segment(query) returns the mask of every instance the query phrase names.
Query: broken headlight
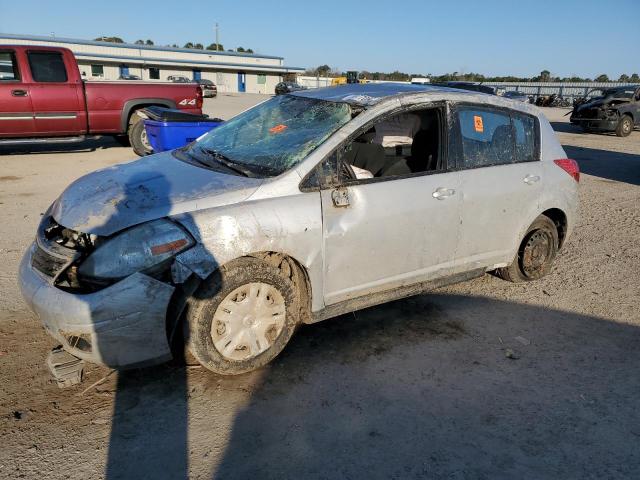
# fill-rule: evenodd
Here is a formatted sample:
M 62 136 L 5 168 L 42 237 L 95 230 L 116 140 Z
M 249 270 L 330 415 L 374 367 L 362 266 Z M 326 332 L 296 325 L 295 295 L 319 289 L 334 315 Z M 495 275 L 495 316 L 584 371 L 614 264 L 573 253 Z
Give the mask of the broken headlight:
M 151 269 L 170 259 L 178 253 L 187 249 L 194 245 L 194 240 L 187 232 L 174 223 L 166 219 L 161 219 L 140 225 L 127 230 L 106 241 L 85 259 L 78 269 L 78 273 L 81 277 L 105 280 L 117 280 L 128 276 L 134 273 Z

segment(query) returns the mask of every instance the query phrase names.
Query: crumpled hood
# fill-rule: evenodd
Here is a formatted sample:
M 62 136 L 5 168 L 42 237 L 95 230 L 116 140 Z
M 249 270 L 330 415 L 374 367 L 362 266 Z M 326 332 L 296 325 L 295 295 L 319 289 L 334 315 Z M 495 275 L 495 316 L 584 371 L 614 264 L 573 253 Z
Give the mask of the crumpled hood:
M 629 100 L 620 98 L 610 97 L 602 98 L 604 97 L 599 97 L 589 102 L 583 104 L 578 107 L 577 111 L 586 110 L 594 108 L 601 108 L 612 104 L 614 105 L 618 105 L 622 103 L 628 103 Z
M 81 232 L 107 236 L 134 225 L 167 216 L 244 201 L 257 189 L 264 180 L 227 174 L 195 166 L 177 159 L 168 151 L 127 163 L 96 171 L 80 178 L 68 186 L 52 206 L 50 214 L 60 225 Z

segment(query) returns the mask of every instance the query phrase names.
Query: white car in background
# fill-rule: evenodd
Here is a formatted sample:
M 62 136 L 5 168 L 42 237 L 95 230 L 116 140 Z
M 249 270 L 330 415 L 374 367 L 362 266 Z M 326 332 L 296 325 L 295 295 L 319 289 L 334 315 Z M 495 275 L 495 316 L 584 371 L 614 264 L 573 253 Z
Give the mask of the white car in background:
M 550 272 L 556 254 L 565 243 L 576 222 L 579 172 L 576 162 L 568 159 L 546 118 L 533 106 L 486 94 L 442 87 L 392 84 L 358 84 L 283 94 L 240 114 L 186 147 L 91 173 L 70 185 L 45 213 L 34 242 L 25 255 L 19 271 L 23 295 L 49 331 L 72 356 L 114 367 L 141 365 L 167 360 L 182 337 L 201 365 L 220 374 L 238 374 L 263 366 L 281 352 L 299 324 L 314 322 L 492 272 L 514 282 L 536 280 Z

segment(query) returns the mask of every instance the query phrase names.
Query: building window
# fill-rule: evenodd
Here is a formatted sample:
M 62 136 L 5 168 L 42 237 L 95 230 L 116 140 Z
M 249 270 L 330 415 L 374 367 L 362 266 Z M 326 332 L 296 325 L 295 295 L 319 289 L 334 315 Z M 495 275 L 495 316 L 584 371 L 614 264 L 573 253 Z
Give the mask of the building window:
M 91 73 L 92 77 L 104 77 L 104 66 L 102 65 L 96 64 L 92 64 L 91 67 Z
M 160 78 L 160 69 L 157 67 L 149 67 L 149 77 L 150 79 L 159 80 Z
M 266 74 L 258 74 L 257 77 L 257 84 L 263 85 L 266 84 Z

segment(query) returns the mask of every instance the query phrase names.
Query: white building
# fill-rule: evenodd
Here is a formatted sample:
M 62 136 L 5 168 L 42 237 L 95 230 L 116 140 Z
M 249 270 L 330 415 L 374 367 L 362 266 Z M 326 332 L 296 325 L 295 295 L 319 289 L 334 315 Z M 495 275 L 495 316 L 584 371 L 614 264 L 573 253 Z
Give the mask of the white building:
M 66 47 L 73 51 L 77 59 L 81 73 L 86 80 L 116 80 L 122 75 L 136 75 L 146 81 L 167 81 L 168 76 L 184 76 L 190 79 L 210 79 L 217 85 L 219 92 L 244 92 L 273 94 L 276 83 L 281 82 L 285 74 L 298 74 L 304 72 L 303 68 L 285 66 L 283 57 L 256 54 L 190 49 L 84 40 L 64 38 L 26 35 L 4 34 L 0 33 L 0 44 L 22 44 Z

